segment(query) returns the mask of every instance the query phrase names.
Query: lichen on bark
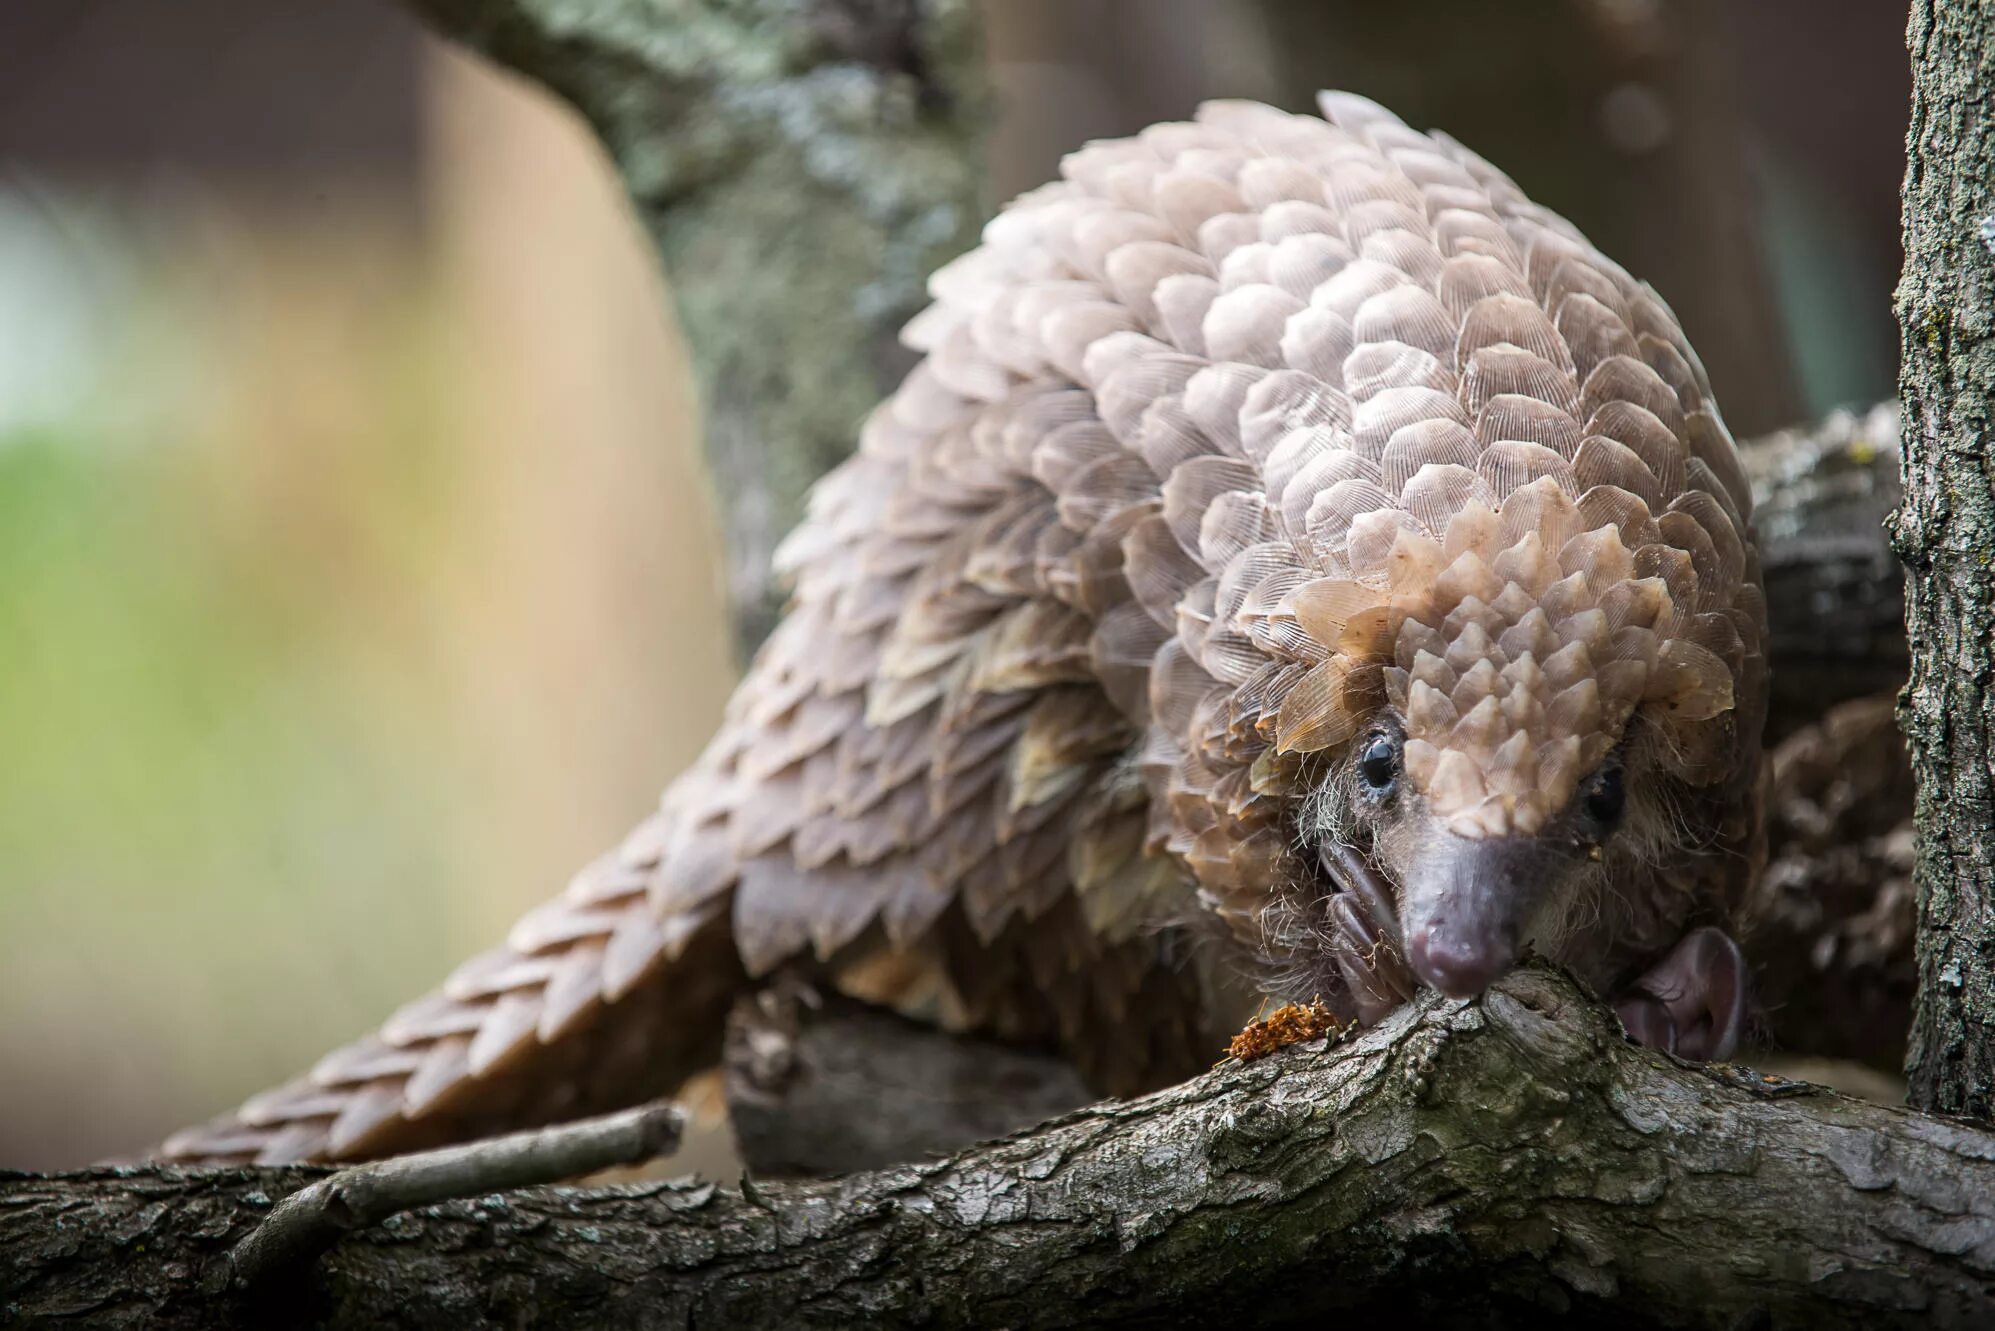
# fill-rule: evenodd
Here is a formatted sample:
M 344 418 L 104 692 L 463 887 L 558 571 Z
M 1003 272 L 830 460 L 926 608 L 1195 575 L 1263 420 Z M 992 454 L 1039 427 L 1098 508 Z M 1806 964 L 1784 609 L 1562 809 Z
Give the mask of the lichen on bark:
M 1915 75 L 1904 192 L 1906 261 L 1897 297 L 1902 356 L 1904 502 L 1895 520 L 1894 545 L 1909 569 L 1906 617 L 1913 669 L 1898 708 L 1918 778 L 1916 891 L 1919 911 L 1919 992 L 1908 1058 L 1912 1100 L 1926 1109 L 1985 1117 L 1995 1114 L 1995 788 L 1989 744 L 1995 729 L 1995 497 L 1990 478 L 1991 414 L 1995 414 L 1995 28 L 1984 5 L 1921 0 L 1912 5 L 1908 40 Z

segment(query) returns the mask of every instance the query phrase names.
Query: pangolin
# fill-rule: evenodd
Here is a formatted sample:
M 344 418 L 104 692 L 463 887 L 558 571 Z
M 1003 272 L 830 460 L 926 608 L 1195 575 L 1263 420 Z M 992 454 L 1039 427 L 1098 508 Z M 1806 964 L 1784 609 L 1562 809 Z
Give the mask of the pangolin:
M 1746 986 L 1729 927 L 1759 855 L 1765 613 L 1747 482 L 1701 365 L 1667 304 L 1477 155 L 1351 94 L 1323 94 L 1320 118 L 1234 101 L 1069 155 L 1057 181 L 1018 199 L 930 283 L 934 301 L 904 332 L 923 359 L 863 426 L 855 456 L 823 479 L 781 555 L 794 597 L 733 696 L 712 744 L 628 838 L 442 985 L 303 1077 L 161 1147 L 168 1158 L 267 1161 L 371 1157 L 614 1107 L 667 1091 L 716 1059 L 725 1007 L 755 978 L 784 966 L 954 1028 L 1060 1047 L 1106 1091 L 1151 1086 L 1209 1065 L 1228 977 L 1375 1022 L 1423 983 L 1454 997 L 1477 994 L 1534 948 L 1613 998 L 1636 1039 L 1694 1057 L 1725 1056 L 1738 1038 Z

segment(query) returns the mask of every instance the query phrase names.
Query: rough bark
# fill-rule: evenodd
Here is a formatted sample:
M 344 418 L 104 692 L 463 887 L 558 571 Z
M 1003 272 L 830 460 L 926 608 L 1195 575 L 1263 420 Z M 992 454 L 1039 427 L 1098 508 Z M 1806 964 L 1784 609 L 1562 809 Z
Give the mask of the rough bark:
M 1913 665 L 1900 710 L 1918 782 L 1918 849 L 1914 879 L 1919 910 L 1918 999 L 1908 1064 L 1913 1102 L 1932 1109 L 1985 1117 L 1995 1113 L 1995 785 L 1990 741 L 1995 725 L 1995 579 L 1995 493 L 1991 493 L 1990 450 L 1995 427 L 1995 21 L 1985 6 L 1922 0 L 1912 5 L 1909 35 L 1914 83 L 1904 195 L 1906 264 L 1896 300 L 1901 329 L 1905 499 L 1896 521 L 1895 543 L 1910 572 L 1906 619 Z
M 778 606 L 768 564 L 775 544 L 795 523 L 808 485 L 850 451 L 863 416 L 908 367 L 895 334 L 924 303 L 926 275 L 971 243 L 983 219 L 981 157 L 988 116 L 973 0 L 604 0 L 408 0 L 438 28 L 549 87 L 581 111 L 607 146 L 663 262 L 700 388 L 708 455 L 717 480 L 738 634 L 744 651 L 761 640 Z
M 659 1102 L 602 1116 L 369 1162 L 334 1174 L 287 1195 L 229 1257 L 234 1285 L 260 1293 L 295 1275 L 348 1232 L 372 1227 L 416 1207 L 489 1192 L 558 1183 L 611 1169 L 638 1166 L 675 1151 L 682 1142 L 687 1114 L 676 1104 Z
M 1533 969 L 1513 975 L 1480 1004 L 1427 999 L 1328 1054 L 1307 1045 L 1133 1102 L 1111 1102 L 939 1162 L 830 1181 L 722 1187 L 689 1182 L 534 1190 L 429 1206 L 349 1237 L 256 1306 L 231 1289 L 226 1253 L 312 1171 L 101 1171 L 54 1178 L 0 1177 L 0 1310 L 25 1326 L 82 1318 L 97 1326 L 207 1327 L 269 1320 L 316 1326 L 790 1325 L 1105 1326 L 1175 1323 L 1316 1324 L 1322 1315 L 1391 1316 L 1400 1325 L 1470 1307 L 1478 1325 L 1540 1324 L 1548 1313 L 1616 1320 L 1616 1325 L 1975 1325 L 1995 1316 L 1995 1135 L 1727 1067 L 1684 1067 L 1626 1043 L 1607 1012 L 1559 974 Z

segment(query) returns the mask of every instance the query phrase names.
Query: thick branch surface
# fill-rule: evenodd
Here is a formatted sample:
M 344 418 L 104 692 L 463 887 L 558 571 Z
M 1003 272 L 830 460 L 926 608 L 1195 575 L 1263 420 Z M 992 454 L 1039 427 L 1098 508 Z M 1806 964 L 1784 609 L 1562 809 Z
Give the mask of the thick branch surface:
M 1468 1305 L 1514 1325 L 1557 1311 L 1616 1316 L 1629 1325 L 1984 1325 L 1995 1316 L 1995 1133 L 1852 1101 L 1735 1068 L 1684 1068 L 1624 1042 L 1610 1016 L 1559 975 L 1532 969 L 1512 976 L 1479 1005 L 1424 999 L 1365 1036 L 1327 1052 L 1305 1046 L 1133 1102 L 1112 1102 L 938 1162 L 828 1181 L 723 1188 L 690 1182 L 527 1191 L 429 1207 L 344 1239 L 272 1307 L 245 1307 L 226 1286 L 226 1252 L 311 1171 L 125 1171 L 0 1179 L 0 1315 L 36 1322 L 82 1316 L 99 1326 L 206 1327 L 273 1316 L 323 1326 L 769 1325 L 1125 1326 L 1216 1319 L 1283 1325 L 1334 1311 L 1410 1318 Z

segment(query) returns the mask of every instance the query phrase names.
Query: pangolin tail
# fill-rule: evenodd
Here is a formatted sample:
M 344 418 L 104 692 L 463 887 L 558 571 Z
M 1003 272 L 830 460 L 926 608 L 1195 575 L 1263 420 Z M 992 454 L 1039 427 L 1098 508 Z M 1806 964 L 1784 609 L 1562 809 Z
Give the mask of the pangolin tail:
M 215 1163 L 338 1162 L 385 1156 L 620 1108 L 669 1092 L 717 1060 L 726 1009 L 746 981 L 731 934 L 727 895 L 664 909 L 650 889 L 654 857 L 632 848 L 663 843 L 661 813 L 613 852 L 578 874 L 566 892 L 520 919 L 503 945 L 466 963 L 435 991 L 396 1012 L 376 1033 L 325 1056 L 307 1075 L 250 1099 L 232 1113 L 174 1135 L 153 1154 L 169 1161 Z

